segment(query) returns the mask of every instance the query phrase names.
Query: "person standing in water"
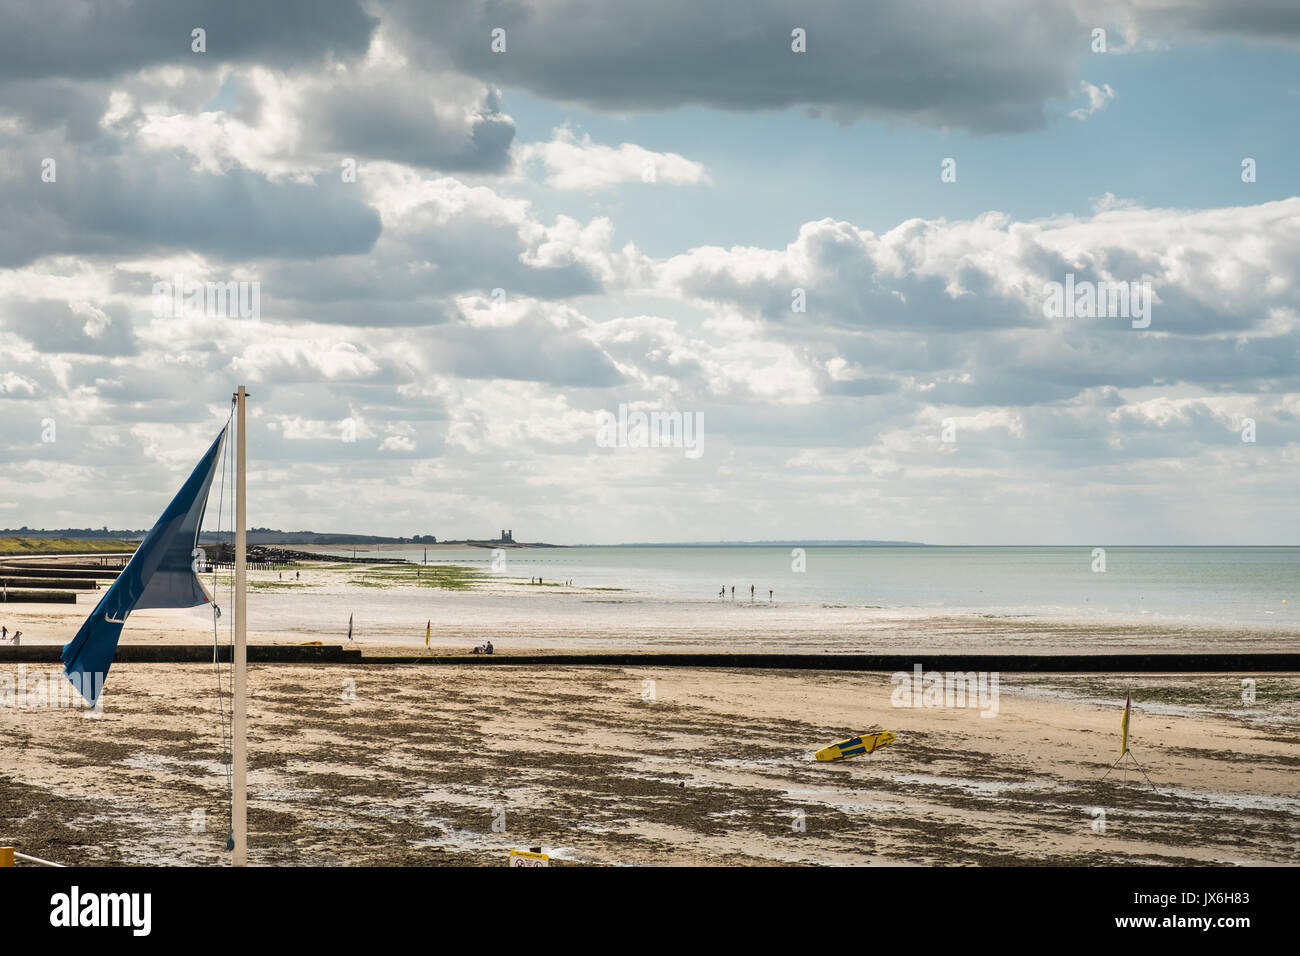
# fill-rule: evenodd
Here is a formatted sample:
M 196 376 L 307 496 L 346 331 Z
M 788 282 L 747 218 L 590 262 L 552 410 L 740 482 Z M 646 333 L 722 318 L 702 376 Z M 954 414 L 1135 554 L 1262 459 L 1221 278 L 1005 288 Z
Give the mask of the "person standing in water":
M 769 603 L 771 603 L 773 599 L 773 590 L 769 588 Z
M 751 584 L 751 603 L 753 602 L 755 595 L 755 586 Z

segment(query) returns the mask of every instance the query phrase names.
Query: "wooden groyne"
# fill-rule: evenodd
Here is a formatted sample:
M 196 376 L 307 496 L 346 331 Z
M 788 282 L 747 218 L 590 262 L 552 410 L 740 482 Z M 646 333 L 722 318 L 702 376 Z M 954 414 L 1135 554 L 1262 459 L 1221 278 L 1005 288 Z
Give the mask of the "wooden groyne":
M 50 589 L 75 591 L 79 590 L 92 591 L 97 589 L 98 585 L 94 579 L 7 577 L 0 576 L 0 588 L 12 588 L 34 590 Z
M 255 663 L 342 663 L 360 665 L 475 666 L 608 666 L 646 668 L 661 667 L 810 670 L 912 673 L 918 665 L 923 672 L 1078 673 L 1118 674 L 1175 673 L 1300 673 L 1300 653 L 1264 653 L 972 655 L 732 654 L 696 653 L 646 653 L 439 655 L 364 655 L 362 649 L 335 645 L 249 644 L 248 661 Z M 118 647 L 116 663 L 212 663 L 213 644 L 123 644 Z M 60 645 L 44 645 L 0 646 L 0 662 L 50 663 L 59 661 Z M 221 660 L 228 660 L 229 647 L 221 646 Z
M 9 563 L 0 563 L 0 574 L 26 578 L 51 578 L 83 581 L 114 580 L 120 575 L 120 569 L 110 568 L 91 570 L 44 565 L 32 565 Z
M 76 604 L 76 593 L 67 591 L 25 591 L 0 589 L 0 603 L 57 603 Z
M 300 645 L 249 645 L 247 649 L 247 661 L 259 663 L 335 663 L 347 661 L 360 662 L 360 651 L 346 651 L 341 645 L 306 646 Z M 214 659 L 214 644 L 120 644 L 114 657 L 114 664 L 127 663 L 212 663 Z M 0 645 L 0 663 L 13 662 L 48 664 L 61 662 L 62 645 L 35 645 L 25 644 L 17 647 Z M 230 645 L 224 644 L 218 647 L 218 660 L 226 662 L 230 661 Z
M 804 654 L 624 653 L 517 655 L 496 653 L 492 655 L 420 656 L 362 656 L 362 664 L 390 664 L 405 663 L 482 665 L 669 667 L 820 670 L 882 672 L 911 672 L 919 665 L 923 671 L 1034 673 L 1141 673 L 1300 672 L 1300 653 L 1085 654 L 1017 655 L 897 655 Z

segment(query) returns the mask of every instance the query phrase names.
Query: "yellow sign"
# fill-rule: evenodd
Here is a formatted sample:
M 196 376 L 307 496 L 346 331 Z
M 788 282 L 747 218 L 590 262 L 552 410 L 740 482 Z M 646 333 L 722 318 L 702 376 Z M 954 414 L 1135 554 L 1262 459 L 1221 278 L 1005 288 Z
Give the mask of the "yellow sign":
M 549 867 L 549 855 L 524 851 L 512 850 L 509 855 L 509 867 Z

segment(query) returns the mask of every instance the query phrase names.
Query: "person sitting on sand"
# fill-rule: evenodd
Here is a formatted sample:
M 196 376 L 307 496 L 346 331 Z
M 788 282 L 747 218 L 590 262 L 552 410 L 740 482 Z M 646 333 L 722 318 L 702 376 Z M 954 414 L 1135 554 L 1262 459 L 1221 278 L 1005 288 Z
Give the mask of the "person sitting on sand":
M 484 645 L 476 645 L 471 652 L 474 654 L 481 654 L 485 653 Z
M 484 653 L 489 655 L 493 653 L 494 650 L 492 642 L 489 640 L 484 647 Z

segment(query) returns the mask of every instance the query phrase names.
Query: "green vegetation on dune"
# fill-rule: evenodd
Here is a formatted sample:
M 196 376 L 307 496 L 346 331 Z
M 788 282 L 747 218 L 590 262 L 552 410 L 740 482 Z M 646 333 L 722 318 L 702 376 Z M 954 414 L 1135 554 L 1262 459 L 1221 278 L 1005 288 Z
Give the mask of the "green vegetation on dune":
M 119 540 L 103 539 L 83 539 L 4 537 L 0 539 L 0 555 L 26 555 L 107 552 L 133 552 L 139 543 Z
M 360 572 L 359 576 L 352 578 L 351 583 L 356 586 L 382 588 L 398 586 L 412 586 L 459 590 L 470 589 L 490 576 L 478 569 L 457 565 L 440 565 L 385 565 Z

